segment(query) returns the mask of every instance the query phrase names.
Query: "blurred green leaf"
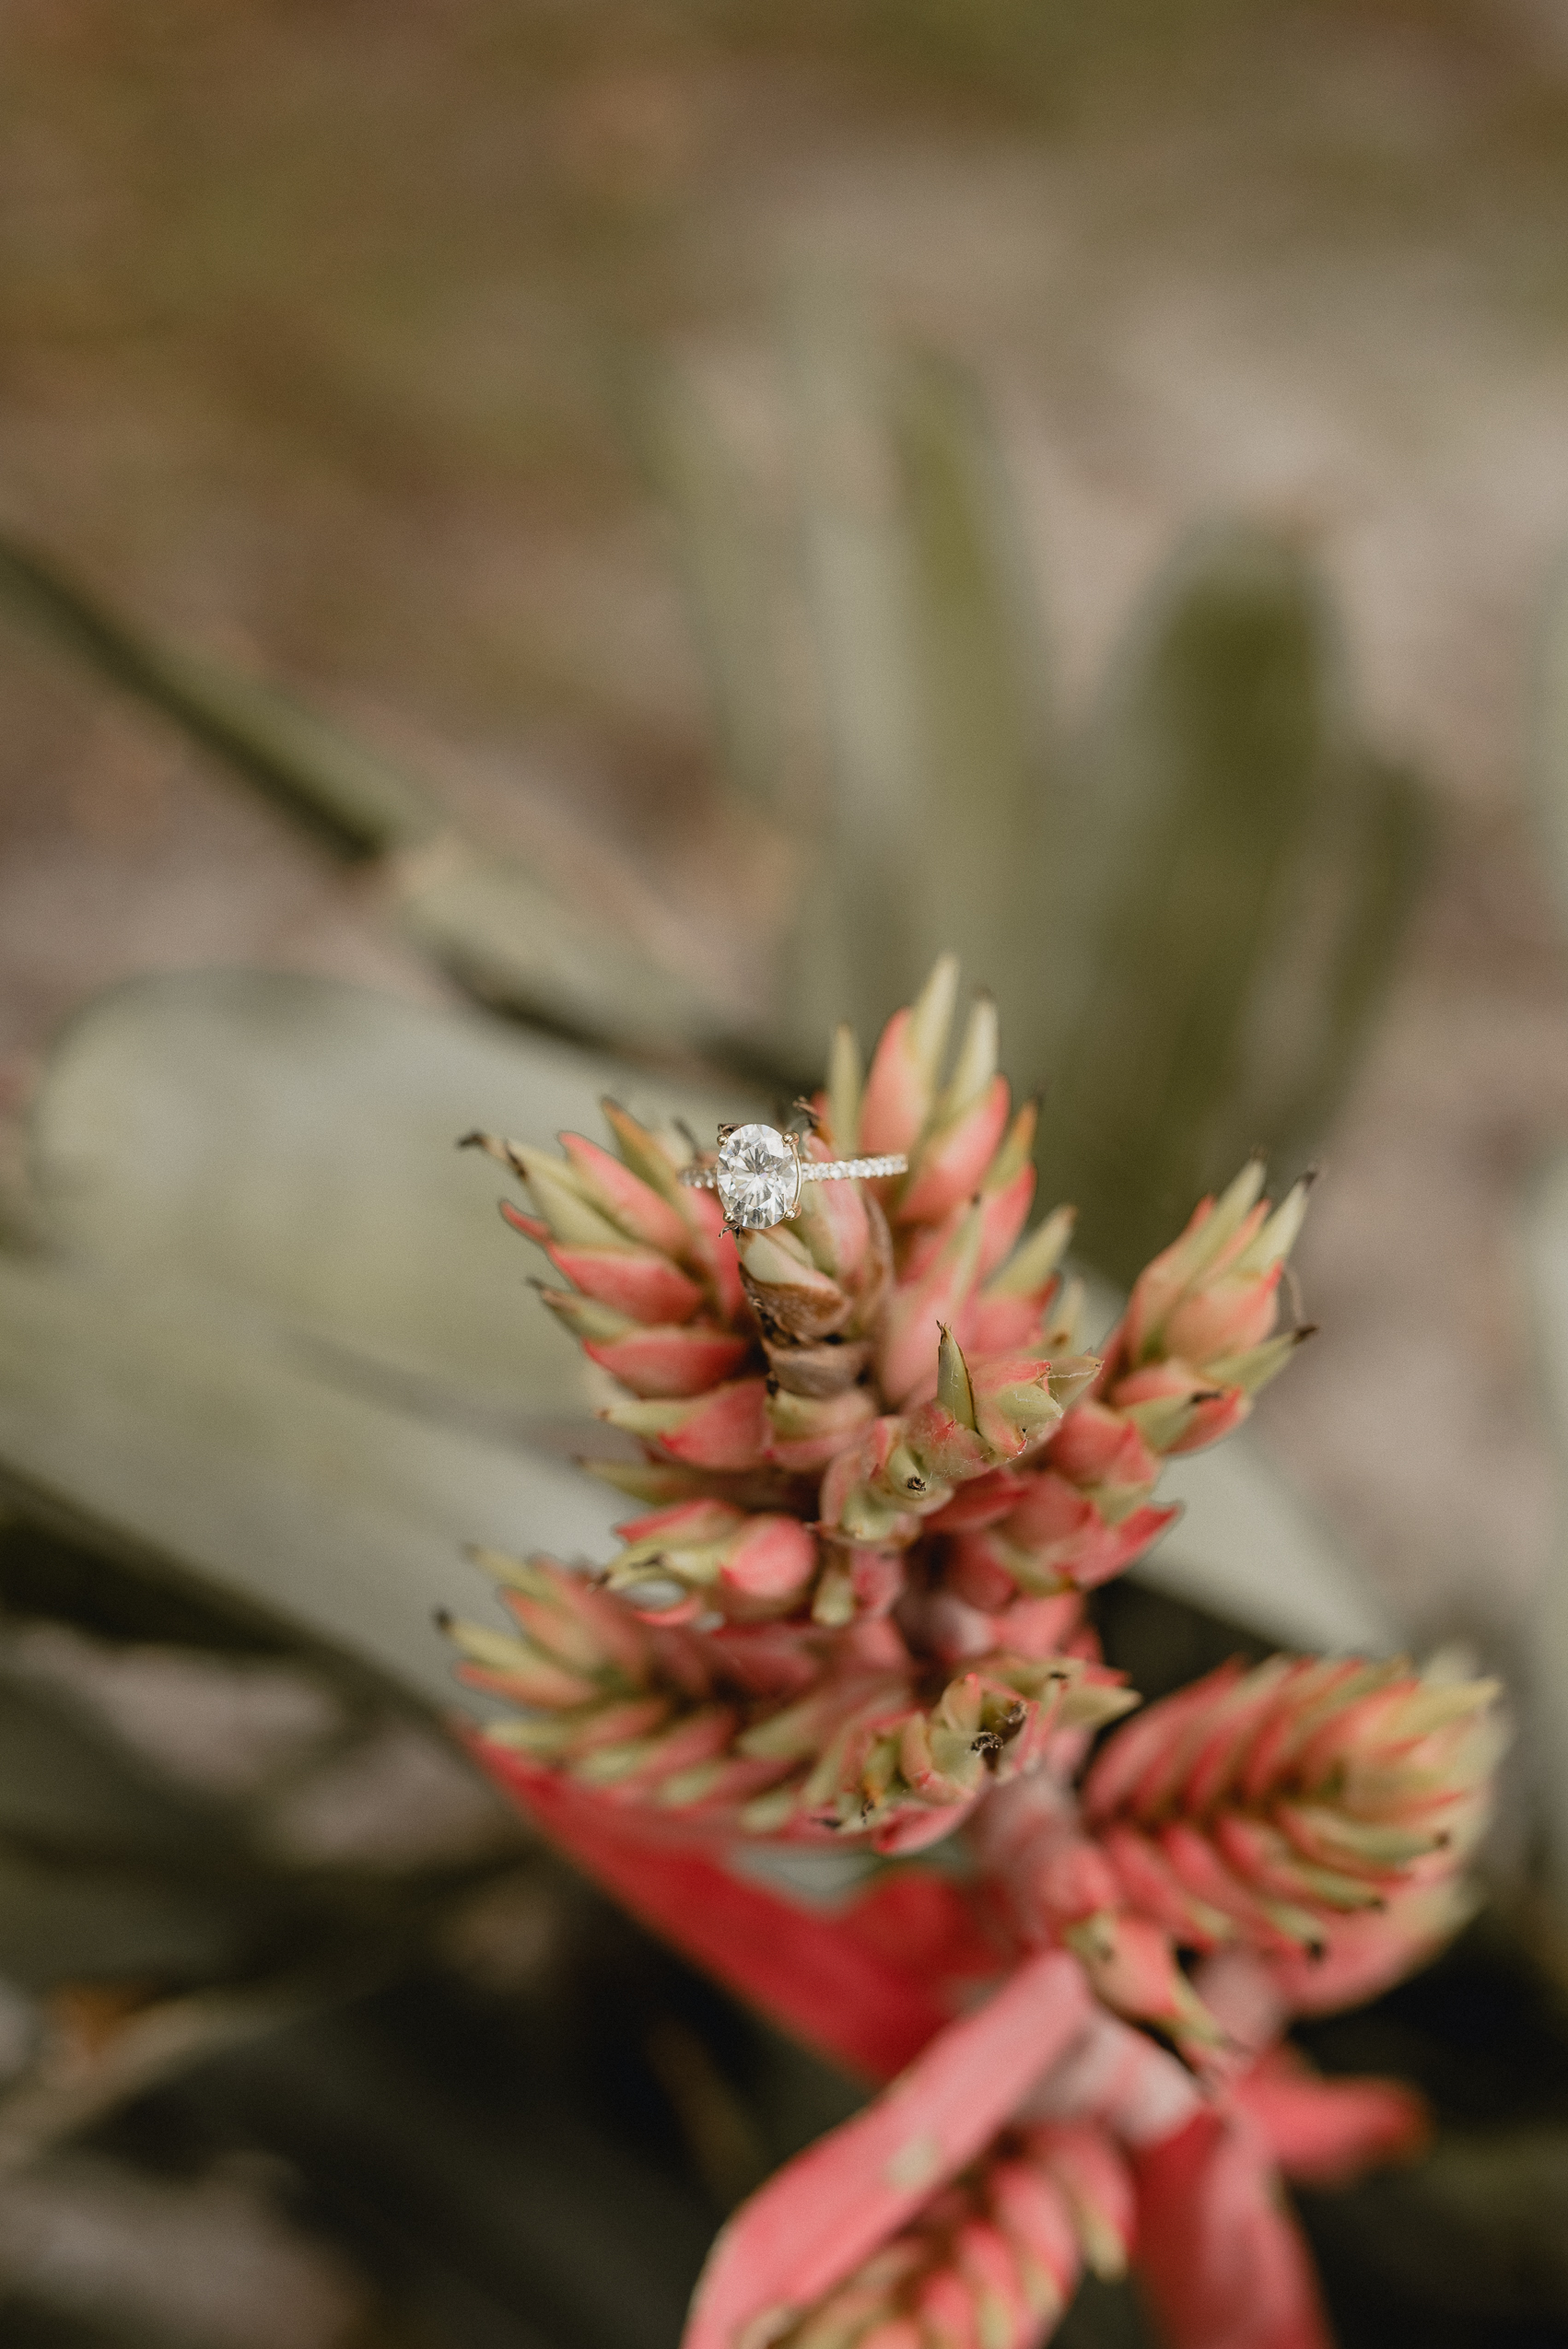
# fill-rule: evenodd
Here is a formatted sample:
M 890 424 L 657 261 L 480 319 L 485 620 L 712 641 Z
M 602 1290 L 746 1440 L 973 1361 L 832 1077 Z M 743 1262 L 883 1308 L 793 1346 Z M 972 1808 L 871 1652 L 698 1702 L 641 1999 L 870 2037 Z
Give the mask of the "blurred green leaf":
M 814 813 L 819 857 L 806 882 L 790 985 L 805 1033 L 814 1038 L 831 1021 L 849 1017 L 870 1036 L 923 975 L 928 942 L 919 927 L 920 879 L 917 793 L 920 768 L 918 695 L 912 691 L 913 612 L 898 463 L 888 428 L 892 384 L 888 356 L 841 287 L 813 278 L 797 286 L 790 318 L 789 372 L 806 601 L 820 689 L 825 799 Z
M 450 830 L 397 859 L 391 871 L 391 897 L 402 927 L 418 947 L 480 1002 L 557 1034 L 659 1060 L 681 1060 L 705 1051 L 719 1062 L 769 1061 L 766 1046 L 746 1044 L 731 1028 L 728 1014 L 685 973 L 656 963 L 614 924 L 552 897 L 520 862 L 492 855 Z
M 425 1700 L 449 1706 L 459 1693 L 432 1610 L 493 1606 L 486 1581 L 461 1554 L 468 1542 L 602 1555 L 622 1503 L 571 1467 L 520 1443 L 439 1422 L 324 1370 L 304 1344 L 260 1315 L 172 1280 L 0 1260 L 0 1490 L 23 1509 L 163 1572 L 209 1584 L 302 1637 L 367 1659 Z
M 1527 771 L 1537 825 L 1544 850 L 1546 877 L 1554 895 L 1560 919 L 1568 926 L 1568 555 L 1558 561 L 1542 606 L 1537 638 L 1532 734 Z
M 1047 1192 L 1078 1201 L 1084 1254 L 1124 1280 L 1181 1226 L 1195 1198 L 1228 1175 L 1252 1146 L 1298 1144 L 1304 1124 L 1325 1115 L 1392 946 L 1391 915 L 1409 889 L 1417 821 L 1407 791 L 1369 768 L 1348 739 L 1337 646 L 1318 579 L 1293 547 L 1238 524 L 1199 532 L 1156 586 L 1114 671 L 1089 741 L 1071 841 L 1078 929 L 1062 958 L 1059 1049 L 1047 1095 L 1041 1155 Z
M 656 1081 L 566 1045 L 330 982 L 279 974 L 214 972 L 135 980 L 95 1000 L 60 1037 L 32 1106 L 30 1162 L 46 1234 L 60 1256 L 139 1282 L 197 1286 L 241 1301 L 382 1375 L 377 1392 L 515 1435 L 589 1418 L 580 1351 L 526 1288 L 545 1260 L 500 1224 L 496 1199 L 517 1187 L 488 1161 L 454 1146 L 476 1127 L 546 1146 L 565 1128 L 599 1137 L 607 1093 L 655 1121 L 684 1116 L 701 1132 L 737 1114 L 737 1097 Z
M 970 978 L 999 996 L 1009 1064 L 1023 1088 L 1044 1087 L 1041 1163 L 1049 1192 L 1079 1202 L 1085 1253 L 1124 1280 L 1178 1228 L 1196 1198 L 1258 1144 L 1297 1163 L 1315 1150 L 1349 1078 L 1390 971 L 1422 863 L 1427 827 L 1414 784 L 1369 755 L 1354 734 L 1328 595 L 1304 555 L 1263 530 L 1234 523 L 1195 532 L 1156 582 L 1117 659 L 1088 736 L 1069 758 L 1053 738 L 1043 627 L 1017 505 L 980 390 L 962 368 L 882 340 L 842 285 L 813 276 L 795 292 L 787 373 L 819 748 L 819 798 L 800 789 L 787 815 L 807 849 L 796 929 L 786 957 L 798 1055 L 831 1020 L 848 1015 L 866 1042 L 942 951 L 957 948 Z M 684 542 L 701 539 L 708 507 L 726 503 L 698 454 L 702 411 L 688 398 L 681 410 L 683 460 L 656 477 Z M 724 571 L 715 559 L 692 600 L 718 702 L 747 703 L 760 675 L 718 649 L 705 614 Z M 744 597 L 748 634 L 766 625 L 764 598 Z M 771 722 L 759 701 L 748 722 L 759 736 Z
M 35 550 L 0 536 L 0 597 L 10 609 L 88 660 L 111 680 L 156 707 L 289 808 L 321 826 L 339 847 L 352 853 L 376 855 L 427 840 L 441 829 L 441 812 L 420 786 L 353 736 L 345 733 L 282 691 L 181 648 L 160 644 L 134 628 Z
M 1013 1051 L 1031 1055 L 1046 906 L 1059 879 L 1045 855 L 1052 757 L 1043 629 L 1015 506 L 983 398 L 965 370 L 930 355 L 895 352 L 876 337 L 841 287 L 815 279 L 797 289 L 789 369 L 807 608 L 819 682 L 825 809 L 818 819 L 818 860 L 805 891 L 795 967 L 816 1020 L 850 1016 L 868 1040 L 943 951 L 957 950 L 973 979 L 998 993 Z
M 1293 1172 L 1319 1143 L 1356 1063 L 1392 972 L 1430 849 L 1433 824 L 1423 797 L 1412 776 L 1368 756 L 1348 754 L 1325 781 L 1285 880 L 1272 931 L 1256 971 L 1239 1037 L 1235 1083 L 1209 1151 L 1223 1180 L 1259 1138 Z
M 1243 1435 L 1209 1453 L 1176 1460 L 1162 1477 L 1159 1500 L 1181 1503 L 1183 1516 L 1134 1572 L 1146 1585 L 1234 1622 L 1284 1648 L 1310 1652 L 1392 1654 L 1406 1645 L 1405 1634 L 1386 1601 L 1335 1533 L 1299 1495 L 1256 1440 Z
M 752 482 L 730 448 L 720 426 L 683 368 L 649 357 L 637 367 L 625 401 L 628 430 L 645 477 L 670 522 L 673 554 L 709 693 L 715 734 L 726 778 L 747 801 L 766 811 L 779 812 L 785 753 L 782 688 L 776 646 L 778 569 Z
M 480 999 L 564 1033 L 656 1055 L 682 1054 L 706 1043 L 721 1054 L 732 1045 L 726 1012 L 686 975 L 656 962 L 609 923 L 558 899 L 519 863 L 495 856 L 462 836 L 433 797 L 374 751 L 279 690 L 215 660 L 140 634 L 35 552 L 0 536 L 0 602 L 163 713 L 252 783 L 351 853 L 382 859 L 391 882 L 389 902 L 421 947 Z
M 1045 634 L 1017 508 L 986 403 L 968 372 L 934 356 L 906 358 L 892 385 L 890 424 L 900 465 L 912 632 L 907 684 L 919 711 L 919 763 L 907 786 L 908 819 L 917 826 L 918 952 L 911 987 L 940 951 L 957 951 L 971 979 L 998 996 L 1010 1058 L 1031 1069 L 1038 1059 L 1042 997 L 1049 988 L 1048 942 L 1060 927 L 1057 900 L 1070 876 L 1053 852 L 1058 828 L 1052 793 L 1060 788 L 1051 733 Z

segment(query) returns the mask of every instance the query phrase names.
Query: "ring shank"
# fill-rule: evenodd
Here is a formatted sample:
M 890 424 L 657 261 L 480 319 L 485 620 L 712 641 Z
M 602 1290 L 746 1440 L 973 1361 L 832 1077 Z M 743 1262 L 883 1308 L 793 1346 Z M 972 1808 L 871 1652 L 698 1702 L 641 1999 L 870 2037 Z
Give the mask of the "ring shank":
M 800 1175 L 801 1182 L 846 1179 L 875 1179 L 907 1172 L 907 1157 L 900 1152 L 872 1157 L 827 1161 L 801 1160 Z M 718 1168 L 709 1166 L 682 1168 L 678 1180 L 686 1187 L 718 1188 Z
M 876 1179 L 907 1171 L 907 1157 L 901 1152 L 868 1158 L 830 1161 L 802 1161 L 802 1181 L 848 1179 Z

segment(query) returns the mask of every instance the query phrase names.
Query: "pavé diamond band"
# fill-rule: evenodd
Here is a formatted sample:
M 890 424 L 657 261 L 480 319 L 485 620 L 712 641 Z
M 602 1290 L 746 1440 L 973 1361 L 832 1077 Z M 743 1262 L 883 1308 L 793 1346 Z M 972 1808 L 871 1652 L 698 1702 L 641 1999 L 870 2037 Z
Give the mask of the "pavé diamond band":
M 907 1172 L 907 1159 L 901 1153 L 844 1160 L 814 1161 L 804 1158 L 800 1138 L 757 1122 L 719 1128 L 717 1163 L 685 1168 L 679 1179 L 688 1186 L 716 1189 L 729 1227 L 734 1230 L 765 1229 L 795 1214 L 803 1184 L 811 1181 L 876 1178 Z

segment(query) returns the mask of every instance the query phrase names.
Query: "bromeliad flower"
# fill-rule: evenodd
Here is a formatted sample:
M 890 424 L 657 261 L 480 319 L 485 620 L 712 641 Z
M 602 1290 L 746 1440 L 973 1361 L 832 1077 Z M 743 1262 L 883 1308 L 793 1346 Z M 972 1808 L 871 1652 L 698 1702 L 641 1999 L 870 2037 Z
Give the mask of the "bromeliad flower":
M 1291 2013 L 1353 2000 L 1421 1961 L 1457 1922 L 1499 1744 L 1491 1686 L 1423 1678 L 1405 1664 L 1281 1657 L 1249 1671 L 1233 1665 L 1094 1738 L 1139 1700 L 1102 1662 L 1084 1595 L 1138 1559 L 1176 1513 L 1156 1498 L 1163 1462 L 1228 1433 L 1308 1333 L 1278 1324 L 1281 1276 L 1307 1205 L 1305 1183 L 1271 1208 L 1256 1161 L 1145 1271 L 1097 1355 L 1082 1350 L 1065 1208 L 1029 1231 L 1035 1109 L 1012 1110 L 989 1001 L 976 1005 L 944 1078 L 957 975 L 944 960 L 917 1002 L 888 1023 L 866 1077 L 844 1032 L 791 1165 L 834 1174 L 790 1183 L 791 1214 L 735 1233 L 691 1144 L 605 1104 L 616 1152 L 567 1135 L 562 1155 L 474 1136 L 526 1185 L 530 1209 L 502 1210 L 550 1259 L 544 1302 L 625 1393 L 603 1412 L 634 1450 L 592 1465 L 638 1506 L 599 1571 L 488 1556 L 513 1627 L 452 1624 L 466 1676 L 515 1708 L 475 1738 L 493 1772 L 588 1866 L 673 1939 L 825 2051 L 898 2087 L 778 2177 L 726 2232 L 693 2312 L 692 2349 L 1024 2349 L 1047 2333 L 1083 2261 L 1106 2273 L 1131 2254 L 1180 2349 L 1285 2349 L 1323 2338 L 1308 2261 L 1275 2191 L 1277 2163 L 1321 2178 L 1413 2146 L 1422 2117 L 1403 2090 L 1318 2082 L 1278 2045 Z M 903 1863 L 832 1914 L 815 1913 L 729 1869 L 743 1841 L 855 1844 Z M 958 1835 L 964 1866 L 938 1872 L 912 1856 Z

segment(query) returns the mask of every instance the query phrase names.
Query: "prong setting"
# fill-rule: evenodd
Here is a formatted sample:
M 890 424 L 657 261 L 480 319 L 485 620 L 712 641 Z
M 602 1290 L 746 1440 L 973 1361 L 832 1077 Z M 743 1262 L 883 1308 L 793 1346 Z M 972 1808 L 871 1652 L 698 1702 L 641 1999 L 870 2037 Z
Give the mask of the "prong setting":
M 799 1141 L 766 1125 L 751 1122 L 720 1133 L 715 1185 L 728 1221 L 735 1229 L 766 1229 L 792 1216 L 798 1206 L 802 1174 Z
M 797 1214 L 805 1182 L 847 1179 L 877 1179 L 907 1171 L 907 1160 L 901 1154 L 848 1160 L 806 1160 L 802 1135 L 754 1122 L 718 1127 L 718 1152 L 715 1161 L 689 1165 L 679 1177 L 685 1185 L 716 1190 L 724 1212 L 723 1228 L 734 1234 L 768 1228 Z

